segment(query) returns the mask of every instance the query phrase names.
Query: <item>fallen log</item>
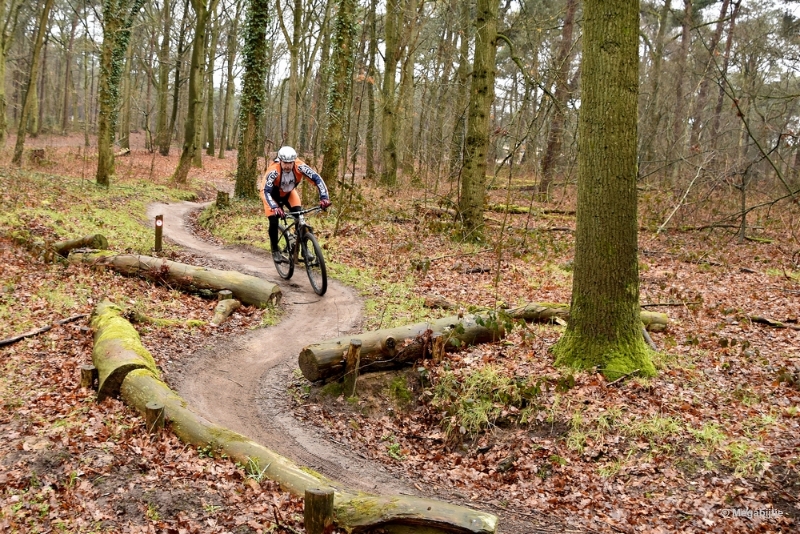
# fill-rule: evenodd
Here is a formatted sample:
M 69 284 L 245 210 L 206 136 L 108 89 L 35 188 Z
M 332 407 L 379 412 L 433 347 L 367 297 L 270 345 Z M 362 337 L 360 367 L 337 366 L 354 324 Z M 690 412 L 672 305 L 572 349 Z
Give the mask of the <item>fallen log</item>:
M 523 319 L 528 322 L 555 322 L 557 318 L 566 321 L 569 317 L 569 305 L 557 303 L 529 303 L 523 306 L 507 310 L 504 313 L 508 315 L 513 319 Z M 668 314 L 641 310 L 640 315 L 641 320 L 647 330 L 656 332 L 665 331 L 669 322 Z
M 397 368 L 430 354 L 433 348 L 432 341 L 437 335 L 445 335 L 447 340 L 445 344 L 446 349 L 452 351 L 461 346 L 501 340 L 506 335 L 501 325 L 487 316 L 473 315 L 462 318 L 451 316 L 429 322 L 418 323 L 413 325 L 362 333 L 357 336 L 362 342 L 359 372 L 371 372 Z M 345 336 L 305 346 L 299 354 L 298 363 L 305 378 L 312 382 L 337 380 L 343 376 L 345 371 L 344 357 L 348 349 L 349 341 L 353 336 Z M 522 319 L 528 322 L 565 322 L 569 317 L 569 305 L 552 303 L 530 303 L 523 306 L 503 311 L 500 315 L 506 315 L 513 319 Z M 641 315 L 642 322 L 647 331 L 664 331 L 670 320 L 666 314 L 642 310 Z
M 99 402 L 108 397 L 117 396 L 121 385 L 126 375 L 136 369 L 145 369 L 158 376 L 155 362 L 150 354 L 141 343 L 138 333 L 128 321 L 123 318 L 121 308 L 108 300 L 104 300 L 98 304 L 92 315 L 91 324 L 95 332 L 92 356 L 92 361 L 98 372 L 98 388 L 97 397 Z
M 53 326 L 62 325 L 87 317 L 87 314 L 78 314 L 62 320 L 55 321 L 52 325 L 48 325 L 43 327 L 31 330 L 13 337 L 0 340 L 0 347 L 10 345 L 28 337 L 31 337 L 51 330 Z
M 211 447 L 243 465 L 253 466 L 271 480 L 278 482 L 284 490 L 303 498 L 307 489 L 334 488 L 334 521 L 339 528 L 351 533 L 368 532 L 379 526 L 387 532 L 400 533 L 414 532 L 436 534 L 454 533 L 459 534 L 490 534 L 496 532 L 497 518 L 490 514 L 439 501 L 403 495 L 380 496 L 360 493 L 309 469 L 296 465 L 290 460 L 240 434 L 214 424 L 192 410 L 188 403 L 146 369 L 139 369 L 128 374 L 123 383 L 121 391 L 122 399 L 145 416 L 148 403 L 155 402 L 164 406 L 165 418 L 173 432 L 184 442 L 199 447 Z
M 105 251 L 71 253 L 68 258 L 70 262 L 98 265 L 110 268 L 127 275 L 138 276 L 193 292 L 228 290 L 242 303 L 263 308 L 278 303 L 283 293 L 278 286 L 266 280 L 234 271 L 229 271 L 193 266 L 164 259 L 141 255 L 121 254 Z
M 505 334 L 500 324 L 491 329 L 489 320 L 472 315 L 462 317 L 450 316 L 428 322 L 364 333 L 357 336 L 362 342 L 359 370 L 377 371 L 394 368 L 423 357 L 430 348 L 432 335 L 439 334 L 447 336 L 451 350 L 457 346 L 478 344 L 502 339 Z M 344 357 L 353 336 L 344 336 L 303 347 L 299 357 L 299 366 L 305 377 L 310 381 L 339 379 L 345 372 Z
M 108 243 L 106 238 L 100 234 L 94 234 L 70 240 L 62 241 L 53 244 L 53 248 L 61 257 L 67 257 L 72 250 L 80 248 L 88 248 L 98 250 L 108 250 Z

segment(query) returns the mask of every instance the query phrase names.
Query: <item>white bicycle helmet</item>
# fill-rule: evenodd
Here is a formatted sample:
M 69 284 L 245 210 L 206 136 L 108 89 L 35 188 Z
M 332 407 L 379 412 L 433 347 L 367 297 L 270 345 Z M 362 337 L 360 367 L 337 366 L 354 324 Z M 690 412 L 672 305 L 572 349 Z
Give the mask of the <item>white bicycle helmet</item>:
M 284 146 L 279 149 L 278 154 L 278 159 L 282 162 L 294 162 L 297 157 L 297 153 L 292 147 L 288 146 Z

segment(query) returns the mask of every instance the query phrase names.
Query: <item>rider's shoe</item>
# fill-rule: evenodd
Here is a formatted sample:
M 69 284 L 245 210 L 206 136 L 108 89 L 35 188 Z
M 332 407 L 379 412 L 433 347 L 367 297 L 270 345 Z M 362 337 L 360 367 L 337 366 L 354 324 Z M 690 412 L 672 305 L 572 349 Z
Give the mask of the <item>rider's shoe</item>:
M 284 256 L 278 251 L 272 251 L 272 258 L 275 263 L 288 263 L 288 262 Z

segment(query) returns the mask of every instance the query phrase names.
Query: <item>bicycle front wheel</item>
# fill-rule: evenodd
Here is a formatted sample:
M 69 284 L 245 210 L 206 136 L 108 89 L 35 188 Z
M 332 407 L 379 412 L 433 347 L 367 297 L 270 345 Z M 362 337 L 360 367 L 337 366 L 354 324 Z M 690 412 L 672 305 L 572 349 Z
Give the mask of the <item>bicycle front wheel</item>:
M 313 234 L 306 232 L 304 236 L 301 250 L 309 280 L 315 293 L 320 296 L 324 295 L 327 289 L 327 273 L 321 248 Z
M 294 240 L 292 227 L 287 227 L 279 223 L 279 230 L 278 247 L 279 259 L 273 252 L 273 260 L 277 271 L 280 277 L 284 279 L 288 279 L 292 277 L 294 270 L 294 256 L 292 248 L 292 244 Z

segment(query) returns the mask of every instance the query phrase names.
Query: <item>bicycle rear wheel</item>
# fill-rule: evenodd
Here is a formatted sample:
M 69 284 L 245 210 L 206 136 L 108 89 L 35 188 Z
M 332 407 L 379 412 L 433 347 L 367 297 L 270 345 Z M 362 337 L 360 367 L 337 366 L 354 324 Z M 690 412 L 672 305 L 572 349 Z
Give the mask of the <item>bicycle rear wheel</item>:
M 321 248 L 313 234 L 307 231 L 304 236 L 301 251 L 304 258 L 305 265 L 309 280 L 315 293 L 320 296 L 324 295 L 327 289 L 327 273 Z
M 277 271 L 280 277 L 284 279 L 288 279 L 292 277 L 294 270 L 294 257 L 292 248 L 292 244 L 294 239 L 291 226 L 287 228 L 284 224 L 279 224 L 278 251 L 280 254 L 280 261 L 277 261 L 273 254 L 273 260 Z

